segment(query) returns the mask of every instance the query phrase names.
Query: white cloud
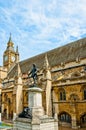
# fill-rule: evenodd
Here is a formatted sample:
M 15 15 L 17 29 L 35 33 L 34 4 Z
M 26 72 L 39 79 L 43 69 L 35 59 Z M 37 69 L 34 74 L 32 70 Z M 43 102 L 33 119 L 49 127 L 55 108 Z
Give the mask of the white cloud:
M 6 1 L 4 6 L 4 0 L 0 5 L 0 37 L 1 35 L 0 43 L 4 43 L 3 50 L 4 52 L 4 46 L 5 46 L 9 36 L 9 33 L 12 32 L 12 38 L 15 44 L 19 46 L 21 55 L 21 59 L 27 58 L 30 56 L 35 55 L 56 47 L 64 44 L 73 40 L 81 38 L 84 36 L 86 36 L 86 10 L 85 6 L 86 4 L 86 0 L 78 0 L 74 1 L 70 0 L 40 0 L 42 1 L 38 0 L 34 1 L 35 0 L 16 0 L 18 1 L 13 0 L 9 0 L 9 4 L 8 5 Z M 21 51 L 24 50 L 23 52 Z M 40 45 L 41 43 L 41 47 Z

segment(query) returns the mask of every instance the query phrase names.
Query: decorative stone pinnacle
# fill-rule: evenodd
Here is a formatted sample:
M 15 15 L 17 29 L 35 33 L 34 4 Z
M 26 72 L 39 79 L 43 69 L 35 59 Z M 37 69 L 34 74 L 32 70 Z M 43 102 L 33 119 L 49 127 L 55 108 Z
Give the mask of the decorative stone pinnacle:
M 16 46 L 16 53 L 18 53 L 18 46 Z
M 11 35 L 11 34 L 10 32 L 9 42 L 12 42 Z
M 44 66 L 42 66 L 46 69 L 48 69 L 50 67 L 49 64 L 47 56 L 47 52 L 45 55 Z

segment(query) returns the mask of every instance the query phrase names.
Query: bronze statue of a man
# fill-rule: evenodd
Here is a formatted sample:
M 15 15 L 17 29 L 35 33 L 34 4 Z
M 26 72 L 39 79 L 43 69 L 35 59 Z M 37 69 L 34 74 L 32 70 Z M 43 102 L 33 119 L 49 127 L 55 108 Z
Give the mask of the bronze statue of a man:
M 34 63 L 32 69 L 28 75 L 29 76 L 30 74 L 33 79 L 34 81 L 34 85 L 35 84 L 38 77 L 37 76 L 37 68 L 35 64 Z

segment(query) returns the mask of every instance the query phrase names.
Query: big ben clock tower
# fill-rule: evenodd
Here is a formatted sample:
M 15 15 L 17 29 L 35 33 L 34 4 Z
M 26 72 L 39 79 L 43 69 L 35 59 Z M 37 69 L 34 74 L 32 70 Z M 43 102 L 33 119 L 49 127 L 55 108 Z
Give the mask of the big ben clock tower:
M 9 39 L 9 40 L 7 44 L 7 47 L 4 53 L 3 58 L 3 66 L 7 68 L 8 70 L 12 65 L 12 64 L 16 62 L 16 57 L 18 56 L 19 58 L 18 48 L 16 53 L 15 51 L 14 48 L 14 42 L 13 44 L 11 37 L 11 33 Z M 19 59 L 18 57 L 17 59 Z

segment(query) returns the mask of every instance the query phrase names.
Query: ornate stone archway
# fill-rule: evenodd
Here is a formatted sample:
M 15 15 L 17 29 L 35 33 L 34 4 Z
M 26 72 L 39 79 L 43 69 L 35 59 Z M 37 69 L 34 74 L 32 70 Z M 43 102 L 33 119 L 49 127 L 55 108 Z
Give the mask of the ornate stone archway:
M 58 116 L 60 126 L 61 125 L 66 126 L 70 126 L 71 128 L 71 115 L 68 113 L 64 111 L 62 112 L 60 112 Z

